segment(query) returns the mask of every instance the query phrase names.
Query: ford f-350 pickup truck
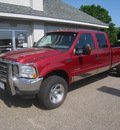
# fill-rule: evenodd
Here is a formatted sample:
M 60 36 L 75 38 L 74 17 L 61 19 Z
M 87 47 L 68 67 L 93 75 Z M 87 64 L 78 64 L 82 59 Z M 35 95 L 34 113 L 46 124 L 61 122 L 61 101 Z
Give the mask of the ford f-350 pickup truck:
M 118 68 L 117 69 L 117 73 L 120 74 L 120 48 L 111 48 L 110 42 L 108 37 L 106 33 L 97 31 L 88 31 L 84 30 L 78 31 L 72 30 L 74 31 L 59 31 L 49 32 L 42 38 L 31 48 L 18 50 L 5 53 L 0 55 L 0 88 L 8 91 L 12 95 L 18 95 L 25 96 L 29 97 L 37 95 L 40 102 L 42 102 L 47 109 L 51 109 L 59 107 L 65 99 L 67 94 L 68 86 L 73 82 L 108 70 L 114 67 Z

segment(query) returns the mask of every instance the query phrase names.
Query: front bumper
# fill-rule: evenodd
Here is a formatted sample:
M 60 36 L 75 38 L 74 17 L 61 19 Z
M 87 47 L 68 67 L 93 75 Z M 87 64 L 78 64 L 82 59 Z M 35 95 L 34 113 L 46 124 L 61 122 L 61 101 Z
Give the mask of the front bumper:
M 11 93 L 11 95 L 16 95 L 14 94 L 23 95 L 33 95 L 38 94 L 38 93 L 40 89 L 41 84 L 43 79 L 41 76 L 41 78 L 31 79 L 17 78 L 19 79 L 12 77 L 12 67 L 13 66 L 9 65 L 8 70 L 8 74 L 7 78 L 8 76 L 7 82 L 7 86 L 9 89 Z
M 16 95 L 26 96 L 38 94 L 38 93 L 40 89 L 41 84 L 43 79 L 41 76 L 41 78 L 37 77 L 36 79 L 30 79 L 20 78 L 16 78 L 13 76 L 13 72 L 12 72 L 13 70 L 12 65 L 15 64 L 14 62 L 6 60 L 2 60 L 2 61 L 0 65 L 0 81 L 2 81 L 5 85 L 7 87 L 5 87 L 9 92 L 12 96 L 18 94 Z
M 26 79 L 22 79 L 14 80 L 13 78 L 13 82 L 14 86 L 13 86 L 15 89 L 15 93 L 19 95 L 34 95 L 39 93 L 40 88 L 43 78 L 38 78 L 36 79 L 31 79 L 33 80 Z

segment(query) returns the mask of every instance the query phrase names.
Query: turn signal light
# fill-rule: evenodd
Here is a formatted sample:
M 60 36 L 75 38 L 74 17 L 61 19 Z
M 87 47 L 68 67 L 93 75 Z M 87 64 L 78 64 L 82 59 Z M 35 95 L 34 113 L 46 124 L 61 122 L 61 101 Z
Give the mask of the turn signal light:
M 89 52 L 91 55 L 91 46 L 89 46 Z
M 37 78 L 37 75 L 35 74 L 34 73 L 33 78 Z

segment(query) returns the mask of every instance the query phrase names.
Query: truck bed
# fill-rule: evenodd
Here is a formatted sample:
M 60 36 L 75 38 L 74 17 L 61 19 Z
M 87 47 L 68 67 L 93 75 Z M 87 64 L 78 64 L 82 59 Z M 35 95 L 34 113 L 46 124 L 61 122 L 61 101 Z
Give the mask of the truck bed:
M 111 57 L 112 62 L 110 63 L 112 63 L 111 67 L 115 67 L 117 64 L 118 66 L 118 64 L 120 61 L 120 45 L 119 47 L 117 46 L 112 46 L 111 50 L 112 54 L 111 53 L 112 59 Z

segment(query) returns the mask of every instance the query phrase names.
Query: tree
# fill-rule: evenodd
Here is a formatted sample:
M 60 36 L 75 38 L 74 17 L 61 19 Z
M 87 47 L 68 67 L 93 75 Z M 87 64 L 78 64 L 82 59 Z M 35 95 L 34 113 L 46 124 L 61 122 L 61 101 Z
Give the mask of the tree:
M 120 26 L 118 29 L 117 27 L 118 39 L 119 41 L 120 39 Z
M 118 38 L 120 41 L 120 31 L 118 34 Z
M 79 10 L 80 10 L 98 19 L 104 22 L 105 23 L 109 24 L 110 23 L 112 19 L 109 15 L 109 12 L 105 9 L 100 6 L 101 5 L 95 6 L 93 3 L 90 7 L 90 5 L 84 6 L 82 5 Z
M 94 5 L 89 6 L 91 5 L 84 6 L 82 5 L 79 10 L 80 10 L 98 19 L 107 24 L 109 24 L 109 29 L 103 29 L 101 30 L 107 33 L 110 40 L 111 44 L 113 44 L 117 43 L 118 39 L 117 41 L 118 37 L 117 39 L 118 35 L 118 33 L 120 33 L 120 31 L 118 32 L 116 28 L 115 29 L 115 24 L 110 22 L 112 21 L 112 20 L 111 16 L 110 16 L 108 11 L 100 6 L 101 5 L 96 6 L 93 4 Z
M 118 35 L 117 37 L 118 33 L 116 27 L 115 29 L 115 24 L 114 23 L 110 23 L 109 25 L 109 29 L 104 30 L 108 35 L 108 36 L 110 40 L 111 44 L 116 44 L 118 40 Z

